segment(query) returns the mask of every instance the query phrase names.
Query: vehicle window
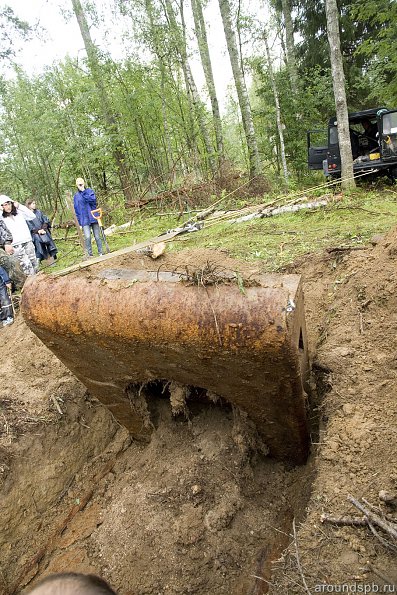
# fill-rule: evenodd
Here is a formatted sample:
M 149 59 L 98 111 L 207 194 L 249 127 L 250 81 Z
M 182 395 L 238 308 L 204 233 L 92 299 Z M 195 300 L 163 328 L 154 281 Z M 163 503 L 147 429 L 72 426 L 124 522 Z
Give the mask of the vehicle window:
M 327 147 L 328 145 L 327 132 L 326 130 L 323 130 L 319 131 L 311 131 L 310 134 L 310 146 L 313 148 L 320 148 Z
M 329 142 L 331 145 L 334 144 L 338 144 L 338 134 L 337 127 L 335 126 L 331 126 L 329 129 Z
M 383 157 L 385 159 L 395 159 L 397 155 L 397 113 L 395 112 L 387 113 L 382 115 L 382 141 L 381 141 Z
M 384 115 L 383 118 L 383 134 L 396 134 L 397 132 L 397 112 L 392 112 L 394 113 L 389 113 Z

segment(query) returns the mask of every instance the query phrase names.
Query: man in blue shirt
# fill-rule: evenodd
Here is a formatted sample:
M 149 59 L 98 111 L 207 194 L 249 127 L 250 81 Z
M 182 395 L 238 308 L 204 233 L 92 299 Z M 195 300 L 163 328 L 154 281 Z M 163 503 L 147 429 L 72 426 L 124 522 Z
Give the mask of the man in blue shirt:
M 94 191 L 90 188 L 85 188 L 85 183 L 83 178 L 77 178 L 76 181 L 77 191 L 74 196 L 74 208 L 79 225 L 82 227 L 84 236 L 86 249 L 89 256 L 93 256 L 91 240 L 91 228 L 93 232 L 97 247 L 99 256 L 103 255 L 102 246 L 102 242 L 100 236 L 100 230 L 98 222 L 90 212 L 97 209 L 97 203 Z

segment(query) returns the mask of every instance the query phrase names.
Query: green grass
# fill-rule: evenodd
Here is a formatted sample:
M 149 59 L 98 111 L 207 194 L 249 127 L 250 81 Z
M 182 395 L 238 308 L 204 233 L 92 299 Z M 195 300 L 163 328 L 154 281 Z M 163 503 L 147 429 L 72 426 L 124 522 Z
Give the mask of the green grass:
M 386 232 L 397 224 L 397 190 L 387 188 L 377 191 L 361 188 L 326 206 L 315 210 L 305 210 L 295 213 L 283 214 L 236 224 L 225 222 L 214 224 L 208 219 L 201 231 L 185 234 L 177 238 L 169 244 L 168 251 L 179 251 L 183 249 L 202 248 L 222 249 L 227 251 L 230 256 L 260 264 L 263 269 L 270 271 L 276 271 L 292 262 L 301 255 L 320 251 L 328 247 L 343 246 L 355 246 L 367 244 L 373 235 Z M 180 226 L 184 222 L 175 216 L 165 216 L 147 215 L 143 213 L 135 217 L 131 233 L 121 236 L 109 236 L 108 241 L 112 251 L 155 237 L 168 229 Z M 82 252 L 80 248 L 71 246 L 69 242 L 58 242 L 59 260 L 50 270 L 65 268 L 82 259 Z M 314 199 L 322 193 L 317 190 L 309 195 Z M 244 206 L 240 199 L 235 209 Z M 245 204 L 254 204 L 258 201 L 249 201 Z M 264 199 L 270 203 L 272 197 Z M 286 195 L 285 200 L 291 200 Z

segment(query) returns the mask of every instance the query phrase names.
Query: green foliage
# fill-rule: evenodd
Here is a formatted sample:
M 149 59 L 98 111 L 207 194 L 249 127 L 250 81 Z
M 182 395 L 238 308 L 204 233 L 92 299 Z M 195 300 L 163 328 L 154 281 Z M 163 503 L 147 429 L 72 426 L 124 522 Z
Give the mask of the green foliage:
M 223 128 L 225 151 L 231 163 L 233 163 L 236 168 L 240 168 L 244 170 L 248 170 L 249 166 L 248 154 L 246 146 L 243 140 L 244 136 L 244 132 L 242 122 L 239 116 L 239 111 L 238 104 L 234 98 L 235 97 L 230 97 L 227 106 L 227 110 L 223 120 Z
M 213 226 L 209 225 L 199 232 L 185 236 L 173 242 L 172 249 L 180 250 L 187 248 L 210 248 L 226 250 L 229 255 L 258 264 L 266 271 L 279 271 L 302 255 L 323 250 L 329 247 L 352 245 L 353 247 L 367 244 L 373 235 L 386 232 L 393 226 L 397 213 L 397 204 L 393 193 L 371 191 L 360 189 L 343 198 L 342 202 L 332 203 L 328 206 L 311 211 L 303 211 L 235 224 L 224 222 Z M 313 196 L 321 194 L 325 191 L 319 189 Z
M 397 9 L 395 0 L 369 0 L 365 2 L 358 0 L 339 0 L 341 48 L 343 57 L 347 89 L 347 98 L 349 109 L 353 111 L 379 105 L 395 97 L 397 72 L 396 51 L 396 26 Z M 295 27 L 301 38 L 297 46 L 300 68 L 300 72 L 305 75 L 315 67 L 325 71 L 329 66 L 329 53 L 326 27 L 325 4 L 312 0 L 294 0 Z
M 364 58 L 368 66 L 368 76 L 371 82 L 371 91 L 369 95 L 370 99 L 378 103 L 386 102 L 392 107 L 397 107 L 397 3 L 386 0 L 369 0 L 363 3 L 355 3 L 351 10 L 351 18 L 357 21 L 368 23 L 372 30 L 376 30 L 378 34 L 367 37 L 355 52 L 355 57 Z
M 29 24 L 18 17 L 10 6 L 5 5 L 4 7 L 0 9 L 0 59 L 11 59 L 15 54 L 15 42 L 18 37 L 26 40 L 29 36 L 31 32 L 31 28 Z
M 285 67 L 275 73 L 279 97 L 282 121 L 284 125 L 284 138 L 288 163 L 291 170 L 301 182 L 308 176 L 307 165 L 307 153 L 306 130 L 314 128 L 326 128 L 326 123 L 330 115 L 335 109 L 330 72 L 316 67 L 301 80 L 301 87 L 299 95 L 292 102 L 288 72 Z M 255 103 L 255 117 L 261 151 L 267 163 L 276 163 L 276 167 L 280 171 L 280 165 L 277 160 L 278 150 L 278 137 L 274 99 L 266 67 L 263 62 L 258 60 L 254 64 L 256 75 L 256 85 L 258 99 Z
M 99 63 L 102 92 L 97 83 L 98 68 L 93 72 L 84 62 L 68 59 L 53 66 L 37 76 L 28 77 L 21 69 L 15 68 L 15 80 L 1 81 L 0 92 L 2 119 L 0 123 L 0 138 L 2 167 L 0 173 L 3 190 L 22 200 L 33 195 L 48 212 L 57 211 L 62 220 L 69 215 L 64 199 L 65 191 L 74 189 L 74 179 L 80 175 L 95 189 L 103 204 L 111 204 L 115 195 L 122 202 L 119 176 L 120 156 L 128 171 L 132 192 L 137 201 L 150 194 L 169 189 L 171 185 L 190 172 L 202 172 L 206 170 L 206 157 L 205 145 L 196 120 L 191 113 L 191 103 L 182 83 L 181 68 L 175 46 L 180 39 L 180 32 L 171 28 L 160 5 L 152 4 L 147 0 L 146 7 L 153 6 L 151 15 L 142 8 L 132 14 L 141 29 L 136 28 L 136 40 L 147 46 L 153 53 L 140 62 L 134 59 L 115 62 L 104 52 L 98 51 L 95 60 Z M 86 8 L 92 22 L 99 20 L 99 15 Z M 198 109 L 207 116 L 206 108 L 202 105 Z
M 335 111 L 335 102 L 333 93 L 326 26 L 325 5 L 314 0 L 293 0 L 295 26 L 300 38 L 296 46 L 300 76 L 298 94 L 292 94 L 289 73 L 284 63 L 275 74 L 279 98 L 288 167 L 301 184 L 307 177 L 307 159 L 306 130 L 326 128 L 328 119 Z M 371 0 L 367 2 L 340 0 L 338 4 L 340 11 L 341 44 L 346 78 L 346 88 L 349 110 L 353 111 L 386 104 L 392 107 L 397 104 L 397 3 L 392 0 Z M 255 75 L 256 98 L 254 102 L 256 128 L 259 133 L 259 145 L 266 167 L 273 166 L 280 172 L 279 145 L 274 98 L 266 63 L 262 57 L 256 57 L 251 62 Z M 282 8 L 280 0 L 273 0 L 272 4 L 279 12 Z
M 0 182 L 3 190 L 22 201 L 33 195 L 48 213 L 56 212 L 61 221 L 71 217 L 64 199 L 66 191 L 74 191 L 74 179 L 81 175 L 96 191 L 101 203 L 110 213 L 108 222 L 122 222 L 126 215 L 116 156 L 117 149 L 122 145 L 132 187 L 133 201 L 137 203 L 159 192 L 169 190 L 186 180 L 193 184 L 208 173 L 208 156 L 197 116 L 211 122 L 210 110 L 202 104 L 194 107 L 186 86 L 180 60 L 184 41 L 180 13 L 173 21 L 161 0 L 145 0 L 141 3 L 119 0 L 122 19 L 131 18 L 132 47 L 142 46 L 140 60 L 133 51 L 128 59 L 115 61 L 104 51 L 98 50 L 101 78 L 115 123 L 112 127 L 104 116 L 103 104 L 86 62 L 67 59 L 32 77 L 16 67 L 13 80 L 0 79 Z M 325 127 L 330 115 L 335 111 L 326 34 L 324 4 L 311 0 L 293 0 L 292 5 L 298 42 L 299 90 L 293 96 L 286 65 L 275 56 L 274 71 L 279 97 L 288 165 L 291 173 L 290 188 L 310 183 L 313 178 L 306 165 L 306 129 Z M 351 111 L 383 104 L 397 106 L 397 3 L 393 0 L 340 0 L 342 47 L 346 67 L 349 107 Z M 256 133 L 265 176 L 277 185 L 281 176 L 280 152 L 274 100 L 263 50 L 257 48 L 255 57 L 244 66 L 253 73 L 251 101 Z M 237 170 L 247 170 L 250 165 L 237 102 L 231 98 L 223 122 L 224 143 L 227 162 Z M 0 55 L 12 57 L 12 43 L 16 30 L 23 36 L 30 34 L 28 25 L 19 20 L 8 6 L 0 10 Z M 244 14 L 244 7 L 239 5 L 238 16 L 243 45 L 249 39 L 261 40 L 262 32 L 258 22 Z M 93 26 L 101 22 L 98 3 L 84 4 Z M 281 0 L 272 0 L 272 6 L 281 11 Z
M 4 147 L 0 177 L 3 189 L 22 201 L 33 194 L 49 212 L 56 207 L 65 212 L 64 195 L 67 190 L 74 190 L 74 179 L 80 175 L 105 199 L 110 190 L 117 193 L 120 189 L 112 148 L 114 142 L 103 118 L 98 93 L 91 77 L 76 61 L 68 59 L 37 76 L 30 77 L 17 68 L 15 80 L 4 82 L 0 88 L 0 97 L 3 117 L 0 123 L 0 143 Z M 108 90 L 113 109 L 117 116 L 118 129 L 127 147 L 129 160 L 132 165 L 132 178 L 137 199 L 148 192 L 169 189 L 169 171 L 177 177 L 179 171 L 187 171 L 191 165 L 187 148 L 186 123 L 188 108 L 187 100 L 178 82 L 171 77 L 164 80 L 158 70 L 152 64 L 142 65 L 128 61 L 121 65 L 109 60 L 103 64 L 102 76 L 108 81 Z M 166 142 L 163 115 L 164 104 L 168 112 L 167 122 L 169 138 Z

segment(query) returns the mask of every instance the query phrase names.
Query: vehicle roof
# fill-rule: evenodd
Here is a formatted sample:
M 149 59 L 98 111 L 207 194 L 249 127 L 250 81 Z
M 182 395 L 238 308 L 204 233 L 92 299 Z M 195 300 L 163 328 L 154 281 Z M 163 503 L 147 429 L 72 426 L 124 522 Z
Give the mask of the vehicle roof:
M 349 113 L 349 121 L 359 121 L 367 118 L 371 119 L 376 117 L 378 110 L 385 110 L 389 111 L 389 109 L 383 106 L 378 107 L 360 111 L 356 112 Z M 329 119 L 329 125 L 332 125 L 335 120 L 336 122 L 336 115 L 335 115 Z

